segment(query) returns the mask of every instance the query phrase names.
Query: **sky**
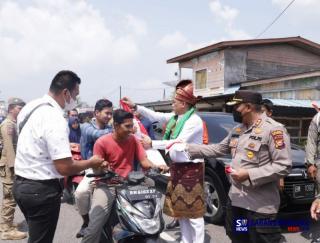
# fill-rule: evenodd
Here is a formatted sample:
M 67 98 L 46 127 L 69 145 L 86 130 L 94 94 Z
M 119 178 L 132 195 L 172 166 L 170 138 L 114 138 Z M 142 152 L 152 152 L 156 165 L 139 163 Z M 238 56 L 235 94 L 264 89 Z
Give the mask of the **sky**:
M 172 93 L 172 89 L 162 83 L 176 80 L 177 64 L 167 64 L 166 61 L 181 54 L 218 42 L 226 40 L 255 39 L 292 0 L 170 0 L 28 0 L 0 0 L 0 100 L 6 100 L 10 97 L 19 97 L 27 101 L 43 96 L 47 92 L 52 79 L 59 70 L 71 70 L 77 73 L 82 81 L 80 88 L 80 99 L 92 105 L 100 98 L 107 98 L 118 105 L 121 90 L 122 96 L 127 96 L 136 102 L 146 102 L 162 100 L 164 96 L 168 98 Z M 294 36 L 300 36 L 320 43 L 320 31 L 318 31 L 320 0 L 296 0 L 273 26 L 259 38 L 270 38 Z

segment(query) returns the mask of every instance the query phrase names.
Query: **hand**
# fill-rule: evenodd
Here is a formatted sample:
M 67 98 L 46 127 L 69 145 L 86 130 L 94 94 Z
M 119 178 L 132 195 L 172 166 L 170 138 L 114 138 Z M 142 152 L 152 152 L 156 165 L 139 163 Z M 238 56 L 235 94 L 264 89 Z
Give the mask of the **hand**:
M 140 141 L 142 145 L 145 149 L 148 149 L 152 147 L 152 141 L 150 137 L 144 134 L 141 134 L 141 139 Z
M 278 185 L 279 189 L 281 192 L 284 191 L 284 180 L 282 177 L 280 180 L 279 178 Z
M 233 180 L 237 182 L 241 182 L 240 183 L 248 179 L 249 179 L 249 175 L 247 170 L 242 168 L 241 168 L 237 170 L 236 170 L 230 174 Z
M 133 128 L 133 134 L 136 134 L 138 130 L 137 126 L 134 125 Z
M 90 167 L 94 169 L 105 168 L 108 164 L 104 159 L 99 156 L 95 155 L 93 156 L 89 159 Z
M 313 219 L 317 221 L 320 217 L 320 199 L 315 199 L 312 204 L 310 210 L 312 220 Z
M 319 106 L 317 104 L 315 100 L 314 102 L 313 100 L 312 105 L 317 112 L 319 112 L 320 110 Z
M 310 165 L 307 170 L 308 177 L 314 180 L 316 180 L 317 171 L 317 167 L 314 165 Z
M 135 107 L 135 103 L 130 99 L 128 97 L 124 97 L 123 96 L 122 101 L 126 104 L 131 108 L 134 108 Z
M 169 171 L 169 167 L 166 165 L 161 165 L 157 167 L 160 169 L 161 173 L 165 173 Z

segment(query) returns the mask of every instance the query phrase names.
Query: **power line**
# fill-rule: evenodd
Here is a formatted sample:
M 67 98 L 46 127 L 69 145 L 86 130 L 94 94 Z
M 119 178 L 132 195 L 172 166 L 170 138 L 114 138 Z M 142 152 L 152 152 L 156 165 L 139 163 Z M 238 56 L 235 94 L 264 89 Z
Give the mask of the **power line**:
M 277 21 L 284 13 L 293 3 L 296 0 L 292 0 L 286 7 L 273 21 L 259 34 L 254 38 L 256 39 L 258 38 L 263 34 Z

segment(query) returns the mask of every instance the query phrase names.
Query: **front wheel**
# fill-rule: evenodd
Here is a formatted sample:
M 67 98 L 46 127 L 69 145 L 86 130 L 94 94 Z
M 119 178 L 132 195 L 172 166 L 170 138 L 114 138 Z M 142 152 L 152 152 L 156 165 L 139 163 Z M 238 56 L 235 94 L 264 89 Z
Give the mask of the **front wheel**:
M 160 239 L 159 236 L 155 236 L 153 237 L 147 238 L 145 239 L 145 243 L 160 243 Z
M 212 170 L 207 170 L 205 177 L 204 190 L 205 190 L 206 212 L 204 216 L 205 221 L 209 223 L 216 224 L 218 224 L 222 222 L 225 214 L 224 210 L 227 200 L 227 193 L 224 188 L 223 184 L 220 178 L 217 173 Z
M 160 237 L 158 236 L 152 236 L 148 237 L 142 236 L 135 236 L 137 237 L 133 237 L 125 239 L 119 241 L 118 243 L 130 243 L 134 242 L 145 243 L 159 243 L 163 241 L 160 241 Z

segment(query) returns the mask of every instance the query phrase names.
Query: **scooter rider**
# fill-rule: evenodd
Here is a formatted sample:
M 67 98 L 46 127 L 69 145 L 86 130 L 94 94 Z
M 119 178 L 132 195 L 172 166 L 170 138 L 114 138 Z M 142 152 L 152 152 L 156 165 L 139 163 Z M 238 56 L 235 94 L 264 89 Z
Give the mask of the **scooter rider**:
M 126 177 L 133 169 L 133 162 L 135 158 L 139 161 L 141 166 L 145 169 L 156 167 L 147 158 L 142 144 L 137 140 L 133 134 L 133 114 L 120 109 L 113 112 L 113 120 L 114 132 L 111 134 L 104 135 L 97 140 L 94 146 L 94 154 L 100 155 L 108 162 L 109 168 L 121 176 Z M 115 193 L 114 188 L 108 187 L 102 183 L 99 183 L 94 190 L 92 200 L 91 208 L 89 213 L 90 221 L 85 233 L 82 243 L 99 243 L 103 225 L 108 221 L 113 204 Z M 160 166 L 160 170 L 167 170 L 167 166 Z
M 112 117 L 113 106 L 112 102 L 106 99 L 101 99 L 96 102 L 94 110 L 94 119 L 90 122 L 85 123 L 81 125 L 81 137 L 80 141 L 81 149 L 81 155 L 84 160 L 91 157 L 93 153 L 93 147 L 96 140 L 103 135 L 107 134 L 112 132 L 112 127 L 108 124 Z M 85 228 L 89 225 L 89 218 L 90 202 L 92 191 L 90 187 L 90 183 L 92 180 L 92 178 L 84 177 L 78 186 L 74 194 L 75 198 L 75 202 L 79 212 L 83 220 L 83 223 L 79 231 L 76 235 L 77 238 L 83 237 Z M 91 169 L 86 170 L 86 174 L 93 173 Z

